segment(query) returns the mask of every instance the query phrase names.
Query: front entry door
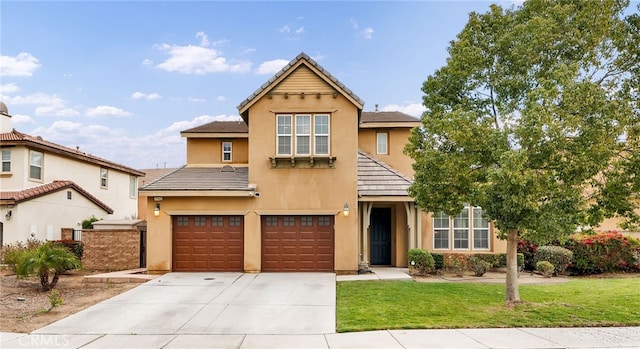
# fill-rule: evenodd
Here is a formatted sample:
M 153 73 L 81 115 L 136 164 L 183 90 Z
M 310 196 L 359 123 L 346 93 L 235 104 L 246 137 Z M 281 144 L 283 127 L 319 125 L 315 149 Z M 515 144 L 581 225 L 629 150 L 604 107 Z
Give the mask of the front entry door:
M 370 231 L 370 265 L 391 265 L 391 208 L 373 208 L 371 212 Z

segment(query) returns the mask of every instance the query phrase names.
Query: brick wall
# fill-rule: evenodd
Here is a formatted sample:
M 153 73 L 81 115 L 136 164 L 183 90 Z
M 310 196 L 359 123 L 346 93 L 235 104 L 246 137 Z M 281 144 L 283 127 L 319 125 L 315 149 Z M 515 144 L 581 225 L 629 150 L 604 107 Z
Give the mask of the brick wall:
M 111 271 L 131 269 L 139 268 L 140 262 L 140 233 L 137 229 L 123 230 L 82 230 L 82 241 L 84 246 L 84 250 L 82 262 L 84 269 L 90 270 Z M 62 228 L 62 239 L 71 239 L 72 229 Z

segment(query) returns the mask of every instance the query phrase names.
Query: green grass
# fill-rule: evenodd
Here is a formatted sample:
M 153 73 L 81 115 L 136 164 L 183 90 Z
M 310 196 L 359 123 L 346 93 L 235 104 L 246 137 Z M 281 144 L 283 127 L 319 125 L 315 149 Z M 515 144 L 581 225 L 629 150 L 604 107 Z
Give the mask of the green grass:
M 640 278 L 614 278 L 610 279 L 578 279 L 561 284 L 539 285 L 521 285 L 519 289 L 523 303 L 512 306 L 505 306 L 504 284 L 460 283 L 429 283 L 398 281 L 363 281 L 341 282 L 337 283 L 337 332 L 343 332 L 388 329 L 453 328 L 516 327 L 568 327 L 591 326 L 640 326 Z

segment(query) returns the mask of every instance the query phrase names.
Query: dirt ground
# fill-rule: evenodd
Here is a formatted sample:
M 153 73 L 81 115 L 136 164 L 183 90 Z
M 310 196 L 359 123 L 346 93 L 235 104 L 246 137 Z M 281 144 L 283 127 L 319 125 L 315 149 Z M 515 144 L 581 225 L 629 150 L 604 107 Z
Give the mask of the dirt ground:
M 91 273 L 84 271 L 73 271 L 66 275 L 62 275 L 54 289 L 58 291 L 64 303 L 48 312 L 45 311 L 50 307 L 49 293 L 41 290 L 39 278 L 19 279 L 9 271 L 3 270 L 0 275 L 0 332 L 7 332 L 28 333 L 82 310 L 92 305 L 140 285 L 139 283 L 83 283 L 83 276 Z

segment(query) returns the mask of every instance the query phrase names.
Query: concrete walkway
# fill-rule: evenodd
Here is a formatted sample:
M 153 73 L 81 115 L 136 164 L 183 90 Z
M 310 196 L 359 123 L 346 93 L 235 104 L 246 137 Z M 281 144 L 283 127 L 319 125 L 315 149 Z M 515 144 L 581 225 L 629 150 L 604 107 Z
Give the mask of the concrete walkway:
M 547 348 L 640 348 L 640 327 L 613 328 L 528 328 L 506 329 L 454 329 L 432 330 L 404 330 L 298 335 L 269 335 L 155 334 L 137 335 L 133 334 L 105 335 L 20 334 L 8 333 L 0 333 L 0 345 L 3 349 L 16 348 L 188 348 L 202 348 L 257 349 L 272 348 L 276 349 L 295 348 L 339 349 L 354 348 L 387 348 L 391 349 L 426 348 L 512 348 L 516 349 Z

